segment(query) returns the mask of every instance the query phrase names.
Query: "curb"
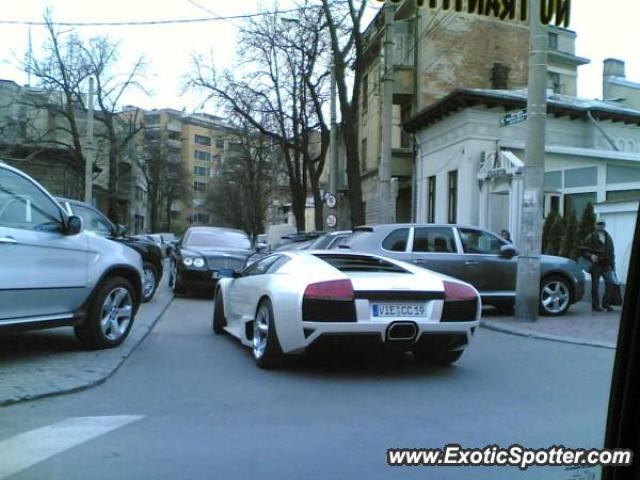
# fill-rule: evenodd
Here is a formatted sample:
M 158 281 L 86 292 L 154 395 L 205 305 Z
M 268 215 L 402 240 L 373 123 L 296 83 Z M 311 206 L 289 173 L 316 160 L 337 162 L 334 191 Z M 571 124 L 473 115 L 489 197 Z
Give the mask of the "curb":
M 481 320 L 481 327 L 489 330 L 521 337 L 531 338 L 539 340 L 551 341 L 560 343 L 564 343 L 581 346 L 586 346 L 612 350 L 616 350 L 617 346 L 606 343 L 593 341 L 581 340 L 570 337 L 539 333 L 534 332 L 527 330 L 509 326 L 497 325 L 494 323 L 489 323 L 485 320 Z
M 69 388 L 62 388 L 45 392 L 32 394 L 0 401 L 0 407 L 3 407 L 40 399 L 70 394 L 81 392 L 98 386 L 104 383 L 114 375 L 131 355 L 143 342 L 151 332 L 157 323 L 164 315 L 172 303 L 174 298 L 172 294 L 166 304 L 161 307 L 155 319 L 145 326 L 146 330 L 136 340 L 130 337 L 126 343 L 128 350 L 123 351 L 116 363 L 110 370 L 98 378 L 87 382 L 81 385 L 77 385 Z

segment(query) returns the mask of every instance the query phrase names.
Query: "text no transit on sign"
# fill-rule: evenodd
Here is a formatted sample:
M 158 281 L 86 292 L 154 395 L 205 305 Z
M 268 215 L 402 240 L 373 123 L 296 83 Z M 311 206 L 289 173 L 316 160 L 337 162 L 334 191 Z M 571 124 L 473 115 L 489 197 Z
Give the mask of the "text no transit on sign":
M 500 118 L 500 126 L 508 126 L 526 121 L 527 119 L 527 109 L 519 110 L 518 111 L 510 112 Z

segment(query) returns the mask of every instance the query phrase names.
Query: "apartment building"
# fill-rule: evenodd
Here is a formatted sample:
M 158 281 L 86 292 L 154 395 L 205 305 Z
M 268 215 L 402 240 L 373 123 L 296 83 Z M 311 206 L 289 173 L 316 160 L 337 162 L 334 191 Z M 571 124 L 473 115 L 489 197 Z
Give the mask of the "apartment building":
M 237 131 L 220 117 L 204 113 L 195 113 L 191 114 L 171 109 L 159 109 L 145 112 L 145 128 L 157 146 L 156 154 L 165 157 L 168 163 L 177 167 L 172 170 L 175 180 L 186 181 L 188 192 L 177 192 L 164 198 L 169 203 L 162 206 L 161 225 L 166 229 L 179 231 L 191 225 L 210 225 L 211 215 L 207 205 L 207 194 L 210 182 L 227 158 L 234 153 L 237 140 Z
M 393 211 L 396 221 L 408 221 L 415 217 L 415 152 L 413 136 L 403 130 L 402 125 L 422 110 L 443 98 L 457 88 L 488 89 L 512 89 L 525 87 L 527 82 L 529 29 L 527 25 L 517 20 L 506 22 L 493 17 L 417 6 L 416 0 L 405 0 L 397 4 L 392 22 L 386 22 L 383 8 L 366 30 L 364 73 L 360 95 L 360 141 L 363 190 L 367 222 L 376 222 L 380 216 L 378 171 L 382 152 L 382 130 L 387 121 L 392 127 L 392 153 L 389 162 L 392 180 Z M 557 94 L 576 95 L 578 67 L 590 61 L 575 54 L 575 33 L 567 29 L 549 26 L 549 85 Z M 393 80 L 392 109 L 392 118 L 383 118 L 383 99 L 381 85 L 385 75 Z M 390 52 L 384 52 L 384 42 L 388 29 L 392 33 L 393 47 Z

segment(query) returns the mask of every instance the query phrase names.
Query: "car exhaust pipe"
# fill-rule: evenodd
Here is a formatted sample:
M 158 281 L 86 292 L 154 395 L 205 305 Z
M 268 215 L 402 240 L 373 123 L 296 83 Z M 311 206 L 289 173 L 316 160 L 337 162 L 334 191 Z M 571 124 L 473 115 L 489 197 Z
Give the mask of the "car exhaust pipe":
M 418 331 L 417 325 L 413 322 L 397 322 L 390 324 L 387 330 L 386 339 L 391 342 L 396 341 L 414 341 L 417 335 Z

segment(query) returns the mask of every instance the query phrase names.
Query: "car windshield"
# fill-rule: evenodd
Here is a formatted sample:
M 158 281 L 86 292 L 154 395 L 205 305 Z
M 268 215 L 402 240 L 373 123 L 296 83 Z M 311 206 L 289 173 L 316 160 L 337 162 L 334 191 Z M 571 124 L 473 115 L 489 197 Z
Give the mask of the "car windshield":
M 247 250 L 251 249 L 251 243 L 247 235 L 239 232 L 217 231 L 206 231 L 197 231 L 189 232 L 183 242 L 184 246 L 189 247 L 214 247 L 235 249 L 242 250 Z

